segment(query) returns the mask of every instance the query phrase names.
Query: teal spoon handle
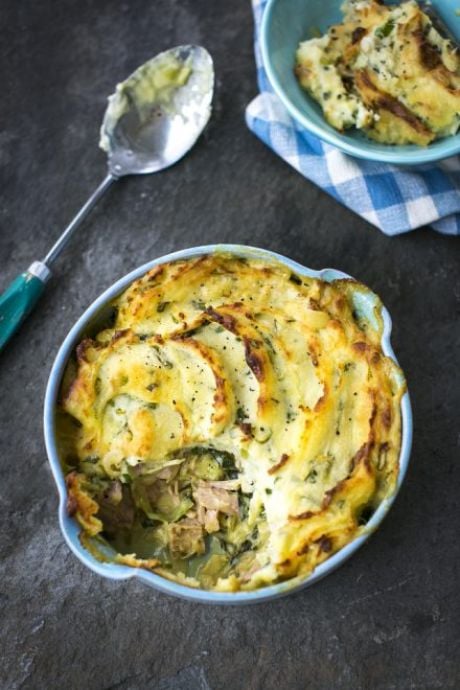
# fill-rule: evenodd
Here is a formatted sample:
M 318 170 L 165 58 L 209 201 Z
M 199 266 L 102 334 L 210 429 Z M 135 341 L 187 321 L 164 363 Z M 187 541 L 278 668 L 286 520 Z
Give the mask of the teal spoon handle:
M 40 297 L 47 281 L 50 276 L 50 272 L 47 266 L 43 263 L 37 261 L 32 264 L 27 271 L 19 275 L 13 280 L 4 293 L 0 295 L 0 352 L 32 310 Z
M 0 352 L 32 310 L 42 293 L 50 274 L 49 266 L 53 263 L 65 247 L 79 226 L 112 183 L 118 179 L 115 175 L 109 173 L 76 215 L 47 254 L 43 261 L 35 261 L 26 272 L 16 277 L 0 298 Z

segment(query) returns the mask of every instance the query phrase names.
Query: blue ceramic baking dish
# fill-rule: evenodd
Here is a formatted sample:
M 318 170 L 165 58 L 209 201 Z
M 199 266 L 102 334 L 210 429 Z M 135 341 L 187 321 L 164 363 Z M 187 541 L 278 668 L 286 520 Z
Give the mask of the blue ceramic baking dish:
M 460 153 L 460 134 L 435 141 L 426 147 L 412 145 L 400 146 L 380 144 L 369 139 L 356 130 L 342 134 L 329 125 L 324 118 L 320 107 L 300 86 L 293 72 L 296 51 L 300 42 L 313 37 L 318 30 L 323 34 L 331 25 L 342 21 L 341 7 L 343 0 L 268 0 L 264 13 L 261 29 L 261 47 L 263 63 L 272 87 L 291 115 L 301 126 L 324 141 L 335 146 L 344 152 L 363 159 L 403 165 L 418 165 L 440 160 Z M 456 12 L 460 8 L 458 0 L 433 0 L 431 5 L 456 39 L 460 42 L 460 17 Z M 396 4 L 394 0 L 385 4 Z
M 308 576 L 297 577 L 285 582 L 248 592 L 220 593 L 191 588 L 168 580 L 151 572 L 113 563 L 103 563 L 94 558 L 81 544 L 79 538 L 80 526 L 66 513 L 66 487 L 57 448 L 55 418 L 58 396 L 65 367 L 74 349 L 85 333 L 97 328 L 98 322 L 105 319 L 111 301 L 128 287 L 133 282 L 157 264 L 179 259 L 191 258 L 218 251 L 270 261 L 279 261 L 300 275 L 313 276 L 329 282 L 351 277 L 341 271 L 328 269 L 318 271 L 307 268 L 284 256 L 265 250 L 239 245 L 208 245 L 182 250 L 151 261 L 138 268 L 119 280 L 94 301 L 72 328 L 60 348 L 52 367 L 46 392 L 44 410 L 44 430 L 47 453 L 59 494 L 59 522 L 64 537 L 71 550 L 85 565 L 98 574 L 114 580 L 123 580 L 135 577 L 162 592 L 191 600 L 213 604 L 240 604 L 255 603 L 277 598 L 311 585 L 338 567 L 357 550 L 380 524 L 392 504 L 404 478 L 409 460 L 412 437 L 412 417 L 409 396 L 406 392 L 401 401 L 402 425 L 402 440 L 399 462 L 400 468 L 396 491 L 380 505 L 369 521 L 366 532 L 355 539 L 320 565 Z M 385 354 L 397 361 L 390 343 L 391 320 L 387 310 L 383 307 L 382 312 L 384 327 L 382 337 L 382 348 Z M 375 319 L 374 308 L 378 298 L 370 293 L 363 300 L 362 293 L 354 305 L 356 310 L 366 315 L 367 319 Z

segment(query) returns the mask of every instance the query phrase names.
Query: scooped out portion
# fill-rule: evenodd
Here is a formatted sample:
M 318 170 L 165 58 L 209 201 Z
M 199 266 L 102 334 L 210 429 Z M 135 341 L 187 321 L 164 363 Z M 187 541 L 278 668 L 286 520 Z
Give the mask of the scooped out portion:
M 406 387 L 401 371 L 381 350 L 381 303 L 367 288 L 351 280 L 327 282 L 294 274 L 279 263 L 219 254 L 158 265 L 114 300 L 112 324 L 80 343 L 64 377 L 58 420 L 60 451 L 66 474 L 69 513 L 80 523 L 82 544 L 99 558 L 149 570 L 192 587 L 221 591 L 253 589 L 312 572 L 316 566 L 359 534 L 378 505 L 394 491 L 397 481 L 401 430 L 400 401 Z M 370 301 L 374 306 L 370 320 L 359 306 Z
M 457 134 L 460 126 L 460 49 L 448 39 L 443 37 L 415 0 L 409 0 L 399 5 L 386 5 L 378 0 L 347 0 L 342 7 L 344 18 L 343 23 L 332 26 L 324 36 L 302 42 L 297 51 L 295 73 L 300 83 L 322 107 L 326 120 L 340 132 L 353 127 L 362 130 L 367 136 L 381 143 L 401 145 L 414 144 L 424 146 L 436 139 Z

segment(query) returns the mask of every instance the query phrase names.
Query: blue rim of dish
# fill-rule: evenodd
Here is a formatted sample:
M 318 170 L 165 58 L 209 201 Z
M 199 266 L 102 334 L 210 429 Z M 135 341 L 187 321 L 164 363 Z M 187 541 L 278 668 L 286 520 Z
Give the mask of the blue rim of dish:
M 124 580 L 135 577 L 158 590 L 181 598 L 211 604 L 233 604 L 238 605 L 261 602 L 277 598 L 310 586 L 334 570 L 351 556 L 379 526 L 395 499 L 406 473 L 412 444 L 412 415 L 409 395 L 407 390 L 401 401 L 402 429 L 397 486 L 393 494 L 382 502 L 368 522 L 365 531 L 321 564 L 309 576 L 298 576 L 287 581 L 251 591 L 223 593 L 191 588 L 168 579 L 144 569 L 111 563 L 101 563 L 80 544 L 79 535 L 81 529 L 75 520 L 67 515 L 66 506 L 67 491 L 55 439 L 55 412 L 63 374 L 67 363 L 85 328 L 104 306 L 126 289 L 133 281 L 139 278 L 156 265 L 175 260 L 192 258 L 206 254 L 221 252 L 269 261 L 277 261 L 299 274 L 328 281 L 351 278 L 348 274 L 334 269 L 313 270 L 305 267 L 293 260 L 274 252 L 244 245 L 221 244 L 198 246 L 168 254 L 148 262 L 118 280 L 91 304 L 71 329 L 60 348 L 51 369 L 45 396 L 44 411 L 44 432 L 46 449 L 52 472 L 59 494 L 59 524 L 64 537 L 70 549 L 85 565 L 98 574 L 113 580 Z M 381 344 L 383 352 L 397 363 L 390 341 L 392 323 L 388 311 L 382 306 L 383 330 Z
M 452 150 L 444 152 L 429 145 L 425 147 L 415 146 L 401 154 L 397 152 L 398 147 L 393 148 L 392 145 L 388 145 L 388 151 L 382 150 L 377 153 L 369 149 L 362 148 L 360 143 L 353 144 L 342 138 L 340 132 L 330 131 L 310 121 L 304 112 L 293 104 L 286 94 L 271 63 L 269 42 L 270 28 L 275 6 L 281 0 L 268 0 L 262 19 L 260 37 L 262 60 L 269 80 L 275 92 L 291 115 L 300 125 L 323 141 L 332 145 L 350 155 L 357 158 L 398 165 L 421 165 L 446 159 L 459 154 L 460 150 L 460 134 L 456 135 L 458 139 L 458 145 L 452 144 Z

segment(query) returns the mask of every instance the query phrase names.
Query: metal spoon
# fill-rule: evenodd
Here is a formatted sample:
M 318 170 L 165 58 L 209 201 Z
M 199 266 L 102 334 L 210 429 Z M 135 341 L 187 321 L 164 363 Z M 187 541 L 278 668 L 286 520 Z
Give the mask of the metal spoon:
M 78 227 L 113 182 L 126 175 L 158 172 L 174 164 L 191 149 L 209 120 L 214 83 L 213 59 L 204 48 L 197 46 L 179 46 L 158 55 L 141 66 L 125 81 L 118 85 L 115 93 L 109 97 L 109 102 L 102 125 L 100 145 L 108 154 L 108 174 L 64 231 L 43 260 L 33 262 L 27 271 L 17 277 L 0 297 L 0 351 L 36 304 L 51 274 L 50 267 L 62 251 Z

